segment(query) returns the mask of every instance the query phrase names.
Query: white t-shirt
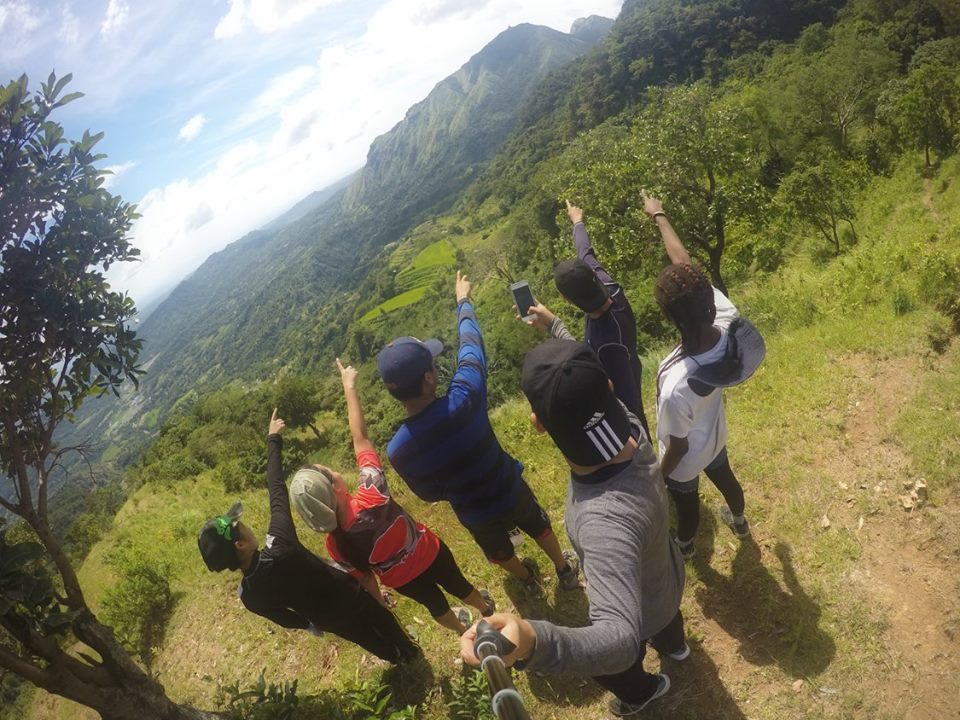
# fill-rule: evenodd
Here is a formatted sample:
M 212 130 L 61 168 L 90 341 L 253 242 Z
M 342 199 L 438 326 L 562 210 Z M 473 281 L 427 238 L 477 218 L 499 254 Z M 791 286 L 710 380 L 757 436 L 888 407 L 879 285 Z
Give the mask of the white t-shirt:
M 706 352 L 694 356 L 680 357 L 681 350 L 679 346 L 660 364 L 657 375 L 657 436 L 661 460 L 665 454 L 670 436 L 688 439 L 688 450 L 670 476 L 675 481 L 684 482 L 693 480 L 717 455 L 727 442 L 727 434 L 722 391 L 717 389 L 704 398 L 698 395 L 688 386 L 687 379 L 699 366 L 715 362 L 723 358 L 727 345 L 727 328 L 739 315 L 735 306 L 718 289 L 713 288 L 716 311 L 714 326 L 720 329 L 721 335 L 715 346 Z

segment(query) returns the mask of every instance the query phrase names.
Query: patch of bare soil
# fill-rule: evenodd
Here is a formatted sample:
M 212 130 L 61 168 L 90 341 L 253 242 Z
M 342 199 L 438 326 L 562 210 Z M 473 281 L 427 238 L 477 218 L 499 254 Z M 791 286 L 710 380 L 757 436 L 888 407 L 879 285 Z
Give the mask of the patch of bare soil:
M 960 510 L 948 504 L 944 493 L 941 507 L 929 507 L 908 495 L 919 477 L 891 430 L 899 412 L 916 395 L 921 359 L 914 357 L 879 361 L 861 356 L 844 359 L 863 391 L 855 405 L 846 410 L 844 443 L 837 456 L 822 458 L 837 481 L 842 500 L 837 520 L 856 528 L 863 552 L 850 580 L 885 611 L 889 624 L 884 641 L 889 654 L 888 672 L 863 680 L 875 685 L 884 709 L 894 716 L 910 720 L 960 717 L 960 603 L 957 572 L 960 555 Z M 866 520 L 863 516 L 864 502 L 856 502 L 857 494 L 872 494 Z

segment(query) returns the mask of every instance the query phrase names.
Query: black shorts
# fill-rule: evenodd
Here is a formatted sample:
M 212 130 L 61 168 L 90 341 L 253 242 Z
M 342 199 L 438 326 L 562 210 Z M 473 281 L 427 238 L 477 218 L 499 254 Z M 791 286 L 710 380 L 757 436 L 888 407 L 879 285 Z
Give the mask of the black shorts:
M 438 554 L 433 563 L 419 575 L 409 582 L 394 589 L 399 593 L 414 600 L 427 608 L 433 618 L 440 617 L 450 610 L 450 605 L 440 587 L 462 600 L 468 597 L 474 590 L 473 585 L 466 580 L 459 568 L 451 552 L 441 539 Z
M 504 562 L 511 559 L 516 554 L 508 531 L 516 527 L 535 539 L 543 535 L 551 529 L 549 518 L 527 484 L 523 482 L 521 491 L 517 501 L 511 509 L 495 518 L 467 528 L 488 559 L 494 562 Z

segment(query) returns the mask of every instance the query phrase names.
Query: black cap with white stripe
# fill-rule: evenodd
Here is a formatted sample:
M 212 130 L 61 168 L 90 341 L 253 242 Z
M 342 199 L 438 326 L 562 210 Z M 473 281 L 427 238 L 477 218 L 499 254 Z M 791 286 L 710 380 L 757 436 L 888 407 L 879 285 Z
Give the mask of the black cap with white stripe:
M 523 391 L 537 416 L 561 451 L 571 462 L 584 467 L 593 467 L 610 461 L 623 449 L 630 436 L 630 426 L 624 409 L 609 387 L 608 376 L 593 350 L 587 344 L 566 340 L 552 339 L 541 344 L 528 353 L 524 362 L 521 381 Z

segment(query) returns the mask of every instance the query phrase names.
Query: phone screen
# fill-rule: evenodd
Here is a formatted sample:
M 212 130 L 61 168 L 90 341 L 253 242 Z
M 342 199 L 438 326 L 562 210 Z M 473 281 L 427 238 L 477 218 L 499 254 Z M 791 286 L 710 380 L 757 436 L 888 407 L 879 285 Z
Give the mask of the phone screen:
M 529 308 L 535 304 L 531 289 L 526 281 L 521 281 L 511 285 L 510 289 L 513 295 L 514 302 L 521 317 L 525 319 L 529 317 Z

